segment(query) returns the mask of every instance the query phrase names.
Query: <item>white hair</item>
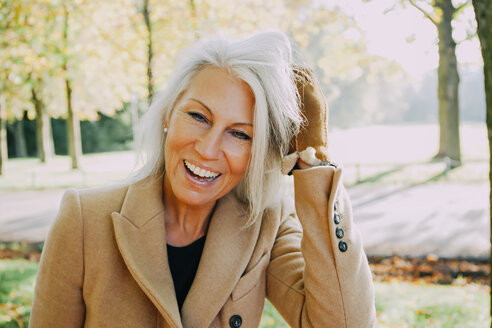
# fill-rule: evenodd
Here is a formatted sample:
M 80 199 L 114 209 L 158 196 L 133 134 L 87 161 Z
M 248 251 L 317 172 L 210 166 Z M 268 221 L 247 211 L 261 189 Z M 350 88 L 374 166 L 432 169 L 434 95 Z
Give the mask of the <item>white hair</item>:
M 197 72 L 207 66 L 225 68 L 233 75 L 248 84 L 255 97 L 254 118 L 254 130 L 251 155 L 246 175 L 234 189 L 237 198 L 247 205 L 249 218 L 247 225 L 254 223 L 275 200 L 282 182 L 281 163 L 283 156 L 288 150 L 291 139 L 299 130 L 302 120 L 298 103 L 298 96 L 292 69 L 293 61 L 293 52 L 291 44 L 286 35 L 280 32 L 262 32 L 240 41 L 232 41 L 221 39 L 213 39 L 200 42 L 180 56 L 180 60 L 165 89 L 156 96 L 149 109 L 141 120 L 136 140 L 137 150 L 142 167 L 133 175 L 133 179 L 139 180 L 152 176 L 163 176 L 165 167 L 165 135 L 163 131 L 164 122 L 169 122 L 177 100 L 186 89 Z

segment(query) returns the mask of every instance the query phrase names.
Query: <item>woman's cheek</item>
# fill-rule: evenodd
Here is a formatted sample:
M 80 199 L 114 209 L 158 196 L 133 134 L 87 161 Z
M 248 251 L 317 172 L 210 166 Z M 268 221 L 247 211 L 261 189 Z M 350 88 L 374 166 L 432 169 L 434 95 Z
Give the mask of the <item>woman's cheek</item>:
M 248 141 L 235 141 L 230 139 L 225 142 L 227 150 L 226 152 L 228 157 L 229 164 L 232 172 L 235 174 L 243 176 L 246 172 L 251 154 L 251 143 Z
M 249 159 L 249 157 L 251 153 L 251 141 L 249 140 L 242 140 L 229 135 L 226 135 L 224 139 L 224 145 L 227 152 L 228 153 L 232 156 L 242 159 L 245 157 Z

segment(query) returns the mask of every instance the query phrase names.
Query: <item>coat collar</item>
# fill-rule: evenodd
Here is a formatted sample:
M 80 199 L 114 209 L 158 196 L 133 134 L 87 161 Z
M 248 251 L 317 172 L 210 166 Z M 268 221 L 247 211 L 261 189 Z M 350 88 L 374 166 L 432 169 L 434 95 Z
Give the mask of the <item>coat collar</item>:
M 164 208 L 161 200 L 162 190 L 162 179 L 146 179 L 129 186 L 120 213 L 113 212 L 112 217 L 116 241 L 121 254 L 128 269 L 140 287 L 170 325 L 172 327 L 181 327 L 180 317 L 177 302 L 175 297 L 172 276 L 168 266 L 166 244 L 164 218 Z
M 130 185 L 120 213 L 114 212 L 112 216 L 116 239 L 118 247 L 127 266 L 135 280 L 171 326 L 179 327 L 183 326 L 188 327 L 209 326 L 220 311 L 246 267 L 254 249 L 260 226 L 259 221 L 248 228 L 244 228 L 247 218 L 245 209 L 231 192 L 219 200 L 211 219 L 202 256 L 194 281 L 183 305 L 181 319 L 178 308 L 171 273 L 168 265 L 164 216 L 164 209 L 162 199 L 162 178 L 146 179 Z

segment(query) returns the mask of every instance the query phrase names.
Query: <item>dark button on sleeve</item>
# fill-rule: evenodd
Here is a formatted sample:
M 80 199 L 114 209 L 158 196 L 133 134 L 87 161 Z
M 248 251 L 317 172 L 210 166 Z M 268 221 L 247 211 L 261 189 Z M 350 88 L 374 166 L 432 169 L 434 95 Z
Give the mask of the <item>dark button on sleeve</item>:
M 231 316 L 229 323 L 231 328 L 239 328 L 242 324 L 242 320 L 241 316 L 236 314 L 236 315 Z
M 339 224 L 340 222 L 340 216 L 339 214 L 335 212 L 333 218 L 335 224 Z
M 339 239 L 343 238 L 344 234 L 344 232 L 342 228 L 341 227 L 337 227 L 336 230 L 336 235 Z
M 341 240 L 338 245 L 339 249 L 342 252 L 346 252 L 348 248 L 348 247 L 347 243 L 343 240 Z

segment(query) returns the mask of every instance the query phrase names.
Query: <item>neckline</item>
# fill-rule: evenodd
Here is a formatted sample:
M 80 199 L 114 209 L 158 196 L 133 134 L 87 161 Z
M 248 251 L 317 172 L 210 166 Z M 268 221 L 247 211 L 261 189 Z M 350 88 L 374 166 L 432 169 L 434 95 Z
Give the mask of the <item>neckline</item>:
M 206 236 L 206 235 L 203 236 L 194 241 L 190 244 L 182 246 L 175 246 L 168 244 L 167 245 L 168 248 L 175 249 L 183 249 L 190 248 L 194 246 L 199 243 L 200 243 L 205 240 Z

